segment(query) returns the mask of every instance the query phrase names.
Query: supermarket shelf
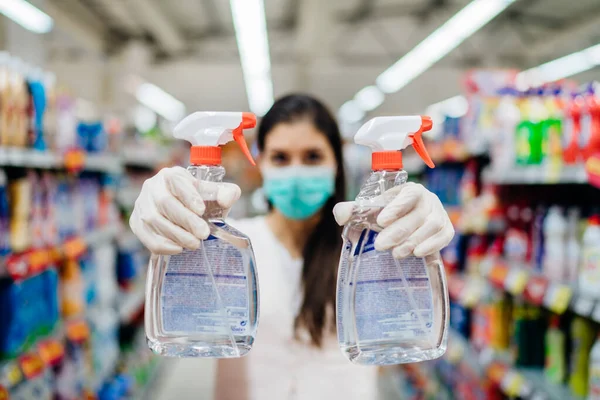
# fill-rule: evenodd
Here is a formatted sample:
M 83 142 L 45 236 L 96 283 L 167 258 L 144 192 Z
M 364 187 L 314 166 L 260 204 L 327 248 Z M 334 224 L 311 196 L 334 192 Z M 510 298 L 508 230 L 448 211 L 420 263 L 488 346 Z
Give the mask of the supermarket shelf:
M 467 340 L 451 328 L 450 333 L 449 357 L 451 363 L 465 362 L 474 367 L 479 367 L 489 379 L 498 384 L 503 393 L 511 398 L 517 397 L 528 400 L 584 400 L 579 397 L 573 395 L 565 385 L 556 384 L 547 380 L 542 370 L 519 368 L 512 365 L 510 361 L 511 357 L 507 352 L 488 349 L 478 352 Z
M 568 285 L 551 281 L 539 274 L 516 267 L 509 266 L 505 263 L 500 262 L 492 266 L 486 271 L 482 271 L 482 276 L 470 276 L 450 275 L 449 280 L 449 288 L 453 299 L 466 307 L 471 307 L 478 303 L 484 293 L 482 279 L 486 279 L 494 286 L 514 296 L 522 297 L 529 303 L 546 308 L 555 313 L 562 314 L 568 309 L 576 314 L 600 323 L 600 300 L 589 298 L 577 292 L 575 288 Z
M 0 148 L 0 166 L 6 166 L 47 169 L 55 168 L 60 169 L 65 168 L 65 163 L 63 157 L 53 152 L 22 148 Z M 83 170 L 88 171 L 115 173 L 121 172 L 122 168 L 122 163 L 120 157 L 110 154 L 86 154 L 83 167 Z
M 483 179 L 485 183 L 502 184 L 521 184 L 525 185 L 544 184 L 586 184 L 588 181 L 585 169 L 583 165 L 575 165 L 573 166 L 563 166 L 558 169 L 547 166 L 531 166 L 517 167 L 509 169 L 495 170 L 488 168 L 484 169 L 483 174 Z

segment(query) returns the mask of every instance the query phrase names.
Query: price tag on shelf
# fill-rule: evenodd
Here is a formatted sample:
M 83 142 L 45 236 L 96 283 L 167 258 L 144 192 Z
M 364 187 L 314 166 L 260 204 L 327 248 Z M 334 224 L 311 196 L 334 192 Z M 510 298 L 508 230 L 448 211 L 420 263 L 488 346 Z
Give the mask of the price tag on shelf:
M 600 302 L 597 302 L 593 312 L 591 316 L 591 318 L 595 321 L 600 323 Z
M 55 365 L 61 361 L 64 355 L 64 347 L 62 343 L 58 340 L 54 339 L 49 339 L 40 343 L 38 346 L 40 356 L 46 365 Z
M 523 376 L 514 371 L 509 370 L 501 381 L 500 386 L 503 392 L 510 397 L 516 397 L 520 395 L 524 392 L 525 386 L 525 380 Z
M 537 305 L 543 305 L 544 300 L 547 289 L 549 284 L 548 280 L 544 278 L 539 276 L 535 276 L 528 279 L 525 289 L 523 293 L 524 298 L 531 303 Z
M 544 306 L 550 310 L 558 314 L 561 314 L 565 312 L 570 302 L 572 294 L 572 291 L 570 287 L 562 284 L 551 283 L 548 288 L 544 297 Z
M 510 293 L 515 296 L 521 295 L 525 289 L 527 282 L 528 276 L 527 272 L 524 271 L 517 268 L 511 268 L 506 278 L 504 286 L 506 290 Z
M 24 375 L 27 379 L 31 379 L 37 377 L 42 373 L 45 368 L 45 366 L 41 358 L 37 354 L 33 353 L 27 353 L 19 357 L 19 364 Z
M 572 308 L 575 313 L 581 316 L 586 317 L 590 316 L 594 310 L 594 305 L 595 305 L 594 301 L 588 298 L 580 296 L 576 296 L 572 303 Z
M 89 326 L 87 324 L 84 320 L 80 320 L 76 321 L 67 322 L 66 329 L 67 338 L 73 342 L 82 342 L 89 338 L 90 334 Z
M 23 375 L 21 370 L 16 362 L 11 362 L 5 365 L 0 373 L 0 382 L 7 384 L 8 387 L 12 387 L 20 383 L 23 379 Z
M 63 245 L 63 251 L 67 259 L 73 260 L 78 258 L 86 252 L 87 246 L 85 242 L 82 238 L 78 237 L 77 238 L 73 238 L 66 241 Z
M 64 165 L 66 169 L 70 172 L 75 173 L 79 172 L 84 169 L 85 163 L 86 155 L 84 151 L 79 149 L 71 149 L 66 152 L 63 159 Z

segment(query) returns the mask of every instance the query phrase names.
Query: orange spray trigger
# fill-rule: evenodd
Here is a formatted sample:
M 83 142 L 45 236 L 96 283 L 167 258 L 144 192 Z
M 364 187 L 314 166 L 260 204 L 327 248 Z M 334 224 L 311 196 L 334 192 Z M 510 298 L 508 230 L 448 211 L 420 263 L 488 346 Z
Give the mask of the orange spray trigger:
M 244 112 L 242 115 L 242 122 L 239 127 L 233 130 L 233 139 L 237 142 L 241 149 L 244 154 L 248 159 L 253 166 L 257 166 L 251 154 L 244 137 L 243 132 L 244 129 L 250 129 L 256 127 L 256 116 L 251 113 Z
M 431 118 L 426 116 L 421 116 L 421 127 L 418 131 L 414 133 L 409 135 L 413 140 L 413 147 L 417 153 L 422 159 L 425 163 L 425 164 L 431 168 L 435 167 L 434 163 L 427 151 L 422 138 L 422 133 L 428 131 L 432 129 L 433 123 Z

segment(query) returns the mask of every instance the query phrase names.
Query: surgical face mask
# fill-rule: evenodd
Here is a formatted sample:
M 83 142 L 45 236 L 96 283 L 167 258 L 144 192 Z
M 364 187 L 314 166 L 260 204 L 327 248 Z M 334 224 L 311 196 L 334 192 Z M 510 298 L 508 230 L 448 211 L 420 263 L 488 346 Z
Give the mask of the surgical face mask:
M 332 167 L 314 166 L 288 166 L 290 167 L 266 168 L 262 170 L 263 180 L 263 190 L 267 198 L 275 208 L 288 218 L 296 220 L 305 219 L 315 214 L 322 207 L 335 191 L 335 171 Z

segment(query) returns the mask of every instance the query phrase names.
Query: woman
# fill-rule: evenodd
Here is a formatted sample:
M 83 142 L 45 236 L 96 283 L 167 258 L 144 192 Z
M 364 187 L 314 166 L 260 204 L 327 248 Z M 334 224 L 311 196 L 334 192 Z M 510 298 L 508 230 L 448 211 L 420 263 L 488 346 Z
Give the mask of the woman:
M 337 125 L 330 112 L 316 99 L 303 95 L 290 95 L 278 100 L 263 118 L 258 129 L 259 165 L 264 179 L 263 188 L 271 209 L 266 216 L 231 222 L 234 226 L 249 236 L 254 247 L 260 284 L 261 310 L 258 333 L 252 350 L 246 358 L 219 361 L 217 377 L 217 399 L 245 399 L 276 400 L 292 398 L 303 399 L 376 399 L 376 368 L 354 366 L 340 354 L 335 335 L 335 304 L 336 276 L 341 246 L 341 227 L 351 216 L 353 202 L 344 202 L 345 184 L 341 139 Z M 199 183 L 183 168 L 165 168 L 144 184 L 130 221 L 133 231 L 154 254 L 172 254 L 187 249 L 196 249 L 208 233 L 208 225 L 201 218 L 205 206 L 198 191 Z M 384 228 L 375 242 L 377 250 L 393 249 L 393 255 L 400 258 L 411 254 L 422 257 L 438 251 L 449 243 L 453 235 L 452 225 L 438 198 L 420 185 L 409 183 L 396 190 L 396 198 L 379 214 L 378 223 Z M 221 206 L 228 210 L 241 195 L 237 185 L 224 183 L 215 186 Z M 202 190 L 208 190 L 204 182 Z

